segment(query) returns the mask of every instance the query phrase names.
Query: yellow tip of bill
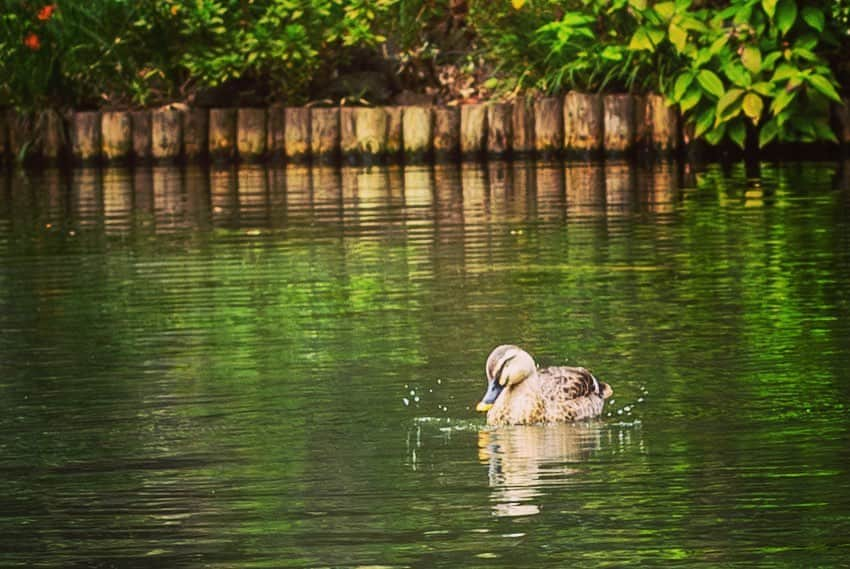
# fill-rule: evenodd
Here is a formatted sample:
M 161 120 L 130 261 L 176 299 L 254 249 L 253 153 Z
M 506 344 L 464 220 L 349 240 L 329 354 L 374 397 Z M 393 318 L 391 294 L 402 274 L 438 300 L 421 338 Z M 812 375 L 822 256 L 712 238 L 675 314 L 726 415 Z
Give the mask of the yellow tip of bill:
M 484 403 L 483 401 L 478 403 L 476 407 L 476 411 L 481 412 L 485 412 L 489 411 L 492 407 L 493 405 L 490 403 Z

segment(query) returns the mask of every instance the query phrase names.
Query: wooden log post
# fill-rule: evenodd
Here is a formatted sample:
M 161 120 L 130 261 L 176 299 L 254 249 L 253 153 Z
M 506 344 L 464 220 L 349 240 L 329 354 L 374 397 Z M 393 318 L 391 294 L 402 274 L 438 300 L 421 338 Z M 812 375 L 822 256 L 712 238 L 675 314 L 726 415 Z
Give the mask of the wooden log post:
M 634 101 L 630 94 L 610 94 L 603 97 L 604 152 L 606 156 L 627 156 L 634 150 L 635 138 Z
M 357 138 L 355 127 L 355 113 L 358 109 L 354 107 L 341 107 L 339 112 L 340 128 L 340 154 L 343 160 L 352 164 L 359 162 L 360 158 L 358 149 Z
M 62 162 L 65 156 L 66 146 L 66 140 L 64 128 L 64 121 L 57 111 L 50 109 L 42 113 L 39 121 L 42 158 L 49 164 L 54 165 Z
M 568 92 L 564 99 L 564 147 L 567 155 L 572 157 L 595 158 L 601 155 L 603 146 L 603 121 L 602 102 L 600 96 L 575 92 Z
M 133 150 L 133 121 L 129 112 L 119 111 L 103 112 L 101 123 L 101 131 L 102 155 L 104 160 L 109 163 L 126 162 L 132 158 Z
M 168 105 L 152 111 L 151 116 L 152 156 L 155 162 L 162 163 L 175 163 L 180 160 L 182 148 L 182 114 L 180 110 Z
M 248 162 L 258 162 L 264 159 L 266 154 L 267 132 L 266 133 L 267 123 L 266 110 L 262 108 L 240 108 L 237 112 L 237 149 L 239 161 Z
M 6 113 L 7 121 L 7 134 L 10 157 L 13 163 L 21 162 L 28 163 L 37 162 L 41 157 L 41 149 L 36 136 L 35 119 L 33 113 L 22 113 L 12 110 Z
M 311 129 L 310 123 L 311 117 L 310 108 L 294 107 L 286 107 L 285 112 L 284 145 L 286 157 L 289 161 L 296 162 L 304 162 L 309 161 L 311 145 L 310 143 Z
M 266 133 L 267 137 L 266 150 L 270 160 L 276 162 L 282 161 L 285 155 L 285 141 L 284 137 L 285 129 L 285 108 L 281 105 L 273 105 L 268 108 Z
M 132 158 L 134 162 L 140 164 L 150 162 L 152 157 L 152 142 L 151 115 L 149 110 L 130 112 L 132 129 Z
M 211 159 L 215 162 L 221 163 L 234 161 L 236 157 L 237 147 L 237 110 L 233 108 L 215 108 L 209 110 L 208 153 Z
M 310 109 L 311 113 L 310 121 L 311 129 L 310 141 L 311 153 L 314 160 L 324 163 L 333 163 L 339 161 L 340 133 L 339 108 L 331 108 L 315 107 Z
M 209 110 L 205 108 L 189 108 L 183 112 L 182 118 L 183 138 L 183 144 L 182 153 L 185 160 L 190 163 L 195 163 L 207 160 L 209 149 Z
M 633 96 L 634 101 L 633 105 L 634 111 L 634 128 L 635 136 L 634 147 L 637 155 L 644 156 L 651 152 L 651 123 L 647 97 L 642 95 Z
M 484 158 L 487 150 L 487 105 L 483 104 L 472 104 L 460 106 L 460 145 L 461 155 L 463 159 L 479 160 Z
M 397 106 L 393 107 L 385 107 L 384 109 L 388 117 L 388 127 L 386 148 L 387 160 L 393 162 L 397 162 L 401 160 L 403 149 L 403 131 L 402 126 L 403 108 Z
M 402 137 L 406 162 L 413 163 L 426 161 L 430 159 L 432 152 L 433 115 L 431 107 L 417 106 L 409 106 L 403 108 L 402 117 Z
M 99 162 L 101 155 L 101 113 L 92 111 L 72 113 L 70 124 L 70 132 L 72 159 L 79 164 L 89 164 Z
M 487 106 L 488 113 L 487 120 L 487 156 L 494 158 L 503 158 L 511 154 L 513 138 L 513 114 L 512 105 L 507 103 L 492 103 Z
M 461 112 L 457 107 L 443 107 L 434 109 L 434 126 L 433 143 L 434 157 L 436 161 L 454 161 L 460 156 Z
M 650 95 L 646 98 L 650 116 L 652 147 L 654 152 L 663 156 L 671 155 L 679 150 L 679 124 L 678 115 L 674 109 L 667 106 L 663 96 L 659 95 Z
M 560 155 L 563 147 L 564 128 L 563 110 L 561 100 L 555 97 L 549 97 L 536 100 L 534 104 L 535 150 L 536 154 L 544 158 L 553 158 Z
M 512 151 L 515 156 L 522 157 L 532 156 L 535 151 L 535 139 L 534 116 L 533 109 L 527 100 L 523 99 L 519 99 L 514 102 L 512 112 Z
M 386 151 L 388 128 L 388 114 L 381 108 L 364 108 L 356 108 L 353 114 L 356 139 L 356 154 L 359 162 L 369 164 L 381 162 L 386 158 Z

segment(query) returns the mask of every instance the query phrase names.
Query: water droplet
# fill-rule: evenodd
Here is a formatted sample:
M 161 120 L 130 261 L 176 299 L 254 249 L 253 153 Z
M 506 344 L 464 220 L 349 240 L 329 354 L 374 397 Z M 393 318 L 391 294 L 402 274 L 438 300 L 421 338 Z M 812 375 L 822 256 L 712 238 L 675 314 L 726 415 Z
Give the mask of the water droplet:
M 406 406 L 410 405 L 409 404 L 409 400 L 406 398 L 402 398 L 403 404 Z

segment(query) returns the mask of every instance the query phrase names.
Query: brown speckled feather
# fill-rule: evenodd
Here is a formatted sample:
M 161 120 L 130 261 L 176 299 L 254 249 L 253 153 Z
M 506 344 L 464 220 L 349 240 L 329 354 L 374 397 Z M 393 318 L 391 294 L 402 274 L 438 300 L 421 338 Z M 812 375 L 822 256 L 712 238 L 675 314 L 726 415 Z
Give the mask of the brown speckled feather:
M 561 366 L 562 367 L 551 367 L 538 370 L 540 393 L 546 407 L 546 421 L 579 420 L 600 415 L 605 399 L 611 395 L 611 388 L 606 384 L 595 379 L 593 375 L 585 368 Z
M 488 414 L 487 420 L 490 425 L 517 424 L 528 424 L 552 422 L 566 422 L 582 420 L 600 415 L 604 405 L 604 400 L 612 394 L 610 386 L 598 380 L 585 368 L 563 366 L 539 369 L 535 375 L 514 387 L 506 389 L 506 393 L 498 400 Z

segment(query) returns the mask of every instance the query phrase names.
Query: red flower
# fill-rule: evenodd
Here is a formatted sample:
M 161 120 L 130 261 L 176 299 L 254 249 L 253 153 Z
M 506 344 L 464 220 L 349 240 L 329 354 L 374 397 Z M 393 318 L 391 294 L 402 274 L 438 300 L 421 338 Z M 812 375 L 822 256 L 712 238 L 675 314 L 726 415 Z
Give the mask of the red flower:
M 41 45 L 39 37 L 35 33 L 31 32 L 25 36 L 23 43 L 26 47 L 33 51 L 36 51 L 40 49 Z
M 49 20 L 52 16 L 56 8 L 56 4 L 49 4 L 40 9 L 37 15 L 37 19 L 41 21 L 45 21 Z

